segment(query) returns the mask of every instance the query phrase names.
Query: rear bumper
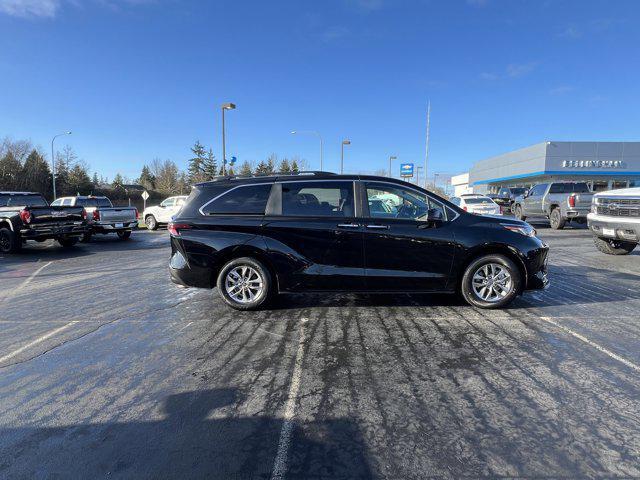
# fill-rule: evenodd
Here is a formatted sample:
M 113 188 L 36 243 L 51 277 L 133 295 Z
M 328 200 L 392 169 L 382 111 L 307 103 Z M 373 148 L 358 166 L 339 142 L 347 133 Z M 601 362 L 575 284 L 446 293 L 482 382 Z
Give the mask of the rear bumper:
M 566 218 L 586 218 L 590 210 L 590 208 L 586 208 L 582 209 L 569 209 L 565 211 L 565 214 Z
M 19 233 L 22 239 L 27 240 L 39 240 L 55 238 L 66 236 L 79 236 L 88 232 L 90 228 L 87 224 L 81 223 L 73 223 L 75 224 L 59 225 L 50 225 L 34 226 L 21 229 Z
M 207 288 L 213 288 L 214 286 L 210 269 L 190 266 L 181 252 L 177 249 L 173 249 L 169 266 L 170 276 L 173 283 L 186 287 Z
M 590 213 L 587 218 L 588 226 L 594 235 L 604 238 L 615 238 L 621 240 L 634 242 L 640 242 L 640 218 L 612 217 Z M 603 229 L 608 229 L 613 230 L 613 235 L 605 234 Z
M 138 221 L 129 222 L 96 222 L 92 223 L 90 228 L 92 233 L 114 233 L 120 231 L 132 230 L 138 227 Z

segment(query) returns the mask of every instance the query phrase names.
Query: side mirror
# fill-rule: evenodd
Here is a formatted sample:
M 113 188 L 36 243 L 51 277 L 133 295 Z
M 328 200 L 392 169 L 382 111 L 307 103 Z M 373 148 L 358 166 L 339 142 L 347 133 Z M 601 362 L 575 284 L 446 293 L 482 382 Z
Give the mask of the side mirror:
M 528 189 L 526 190 L 525 190 L 523 194 L 523 198 L 525 198 L 529 196 L 530 191 Z
M 158 206 L 161 208 L 166 208 L 166 206 L 161 204 Z

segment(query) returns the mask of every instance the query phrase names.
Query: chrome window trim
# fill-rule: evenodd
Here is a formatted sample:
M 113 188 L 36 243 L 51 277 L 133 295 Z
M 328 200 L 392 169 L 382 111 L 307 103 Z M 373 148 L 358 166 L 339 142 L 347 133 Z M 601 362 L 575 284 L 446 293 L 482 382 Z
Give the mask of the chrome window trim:
M 238 185 L 229 189 L 225 191 L 203 204 L 198 210 L 200 214 L 204 216 L 219 215 L 260 215 L 264 216 L 264 214 L 234 214 L 216 213 L 212 213 L 208 214 L 203 211 L 204 208 L 216 200 L 229 193 L 237 189 L 242 188 L 253 186 L 272 185 L 277 182 L 265 182 L 263 183 L 254 183 L 248 184 Z
M 400 185 L 396 183 L 384 181 L 372 180 L 361 180 L 361 182 L 366 183 L 379 183 L 394 186 L 398 188 L 405 188 L 420 194 L 425 195 L 433 200 L 441 203 L 440 201 L 432 197 L 431 193 L 424 193 L 424 192 L 414 188 L 411 186 Z M 447 209 L 447 205 L 443 203 L 443 207 L 446 221 L 451 222 L 456 221 L 461 215 L 449 206 L 449 210 L 451 210 L 455 213 L 455 217 L 451 219 L 448 218 Z M 400 219 L 390 218 L 393 220 L 407 220 L 405 219 Z M 373 217 L 369 216 L 368 218 L 381 218 L 379 217 Z M 368 202 L 368 196 L 364 200 Z M 366 195 L 366 184 L 365 186 L 365 197 Z

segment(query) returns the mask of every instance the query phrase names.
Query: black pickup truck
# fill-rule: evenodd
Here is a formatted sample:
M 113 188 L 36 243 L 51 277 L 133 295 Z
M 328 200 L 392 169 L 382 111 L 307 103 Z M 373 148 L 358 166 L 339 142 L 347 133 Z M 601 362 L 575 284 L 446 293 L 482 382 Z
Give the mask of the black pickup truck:
M 28 240 L 44 241 L 48 239 L 55 239 L 64 247 L 70 247 L 76 244 L 82 235 L 88 232 L 89 227 L 86 218 L 86 210 L 82 207 L 50 206 L 41 194 L 30 192 L 6 192 L 0 191 L 0 253 L 13 253 L 19 251 L 24 243 Z

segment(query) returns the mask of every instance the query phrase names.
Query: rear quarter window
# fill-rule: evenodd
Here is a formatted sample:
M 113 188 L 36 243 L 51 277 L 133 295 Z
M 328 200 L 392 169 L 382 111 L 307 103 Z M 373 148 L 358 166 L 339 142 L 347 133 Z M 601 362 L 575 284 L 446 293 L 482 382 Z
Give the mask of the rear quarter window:
M 201 208 L 201 212 L 207 215 L 223 214 L 228 215 L 264 215 L 268 199 L 272 188 L 272 184 L 261 184 L 259 185 L 252 185 L 240 186 L 230 189 L 214 198 L 207 203 Z

